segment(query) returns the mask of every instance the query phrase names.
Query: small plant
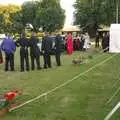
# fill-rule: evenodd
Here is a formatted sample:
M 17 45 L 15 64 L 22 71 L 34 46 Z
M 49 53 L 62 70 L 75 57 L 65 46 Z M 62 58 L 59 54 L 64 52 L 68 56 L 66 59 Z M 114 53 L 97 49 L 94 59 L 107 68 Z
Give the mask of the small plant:
M 17 90 L 13 90 L 15 91 L 11 91 L 6 93 L 0 97 L 0 116 L 2 116 L 6 114 L 9 110 L 10 109 L 14 106 L 15 106 L 15 105 L 14 101 L 17 96 L 21 94 L 21 91 Z
M 82 64 L 86 63 L 86 60 L 84 56 L 81 55 L 77 57 L 72 60 L 72 63 L 78 65 L 76 64 L 80 65 L 78 64 Z

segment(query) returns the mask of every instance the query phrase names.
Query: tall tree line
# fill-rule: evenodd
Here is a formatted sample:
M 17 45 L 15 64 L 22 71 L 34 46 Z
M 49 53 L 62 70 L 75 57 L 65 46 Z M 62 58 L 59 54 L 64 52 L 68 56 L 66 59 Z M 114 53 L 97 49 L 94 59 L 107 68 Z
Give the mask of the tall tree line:
M 36 1 L 28 1 L 23 3 L 22 6 L 10 5 L 6 6 L 0 5 L 1 10 L 0 13 L 0 32 L 10 32 L 8 31 L 16 32 L 20 32 L 25 28 L 26 24 L 32 24 L 34 30 L 38 31 L 40 29 L 38 28 L 43 28 L 44 31 L 49 31 L 51 32 L 62 28 L 64 24 L 65 16 L 65 11 L 61 8 L 60 1 L 60 0 L 40 0 Z
M 112 23 L 116 23 L 116 7 L 118 4 L 119 10 L 120 13 L 120 3 L 119 0 L 76 0 L 76 2 L 74 4 L 75 11 L 74 15 L 75 19 L 74 24 L 79 24 L 83 27 L 90 32 L 92 30 L 96 31 L 99 26 L 102 25 L 110 25 Z M 120 21 L 120 14 L 119 15 L 119 23 Z

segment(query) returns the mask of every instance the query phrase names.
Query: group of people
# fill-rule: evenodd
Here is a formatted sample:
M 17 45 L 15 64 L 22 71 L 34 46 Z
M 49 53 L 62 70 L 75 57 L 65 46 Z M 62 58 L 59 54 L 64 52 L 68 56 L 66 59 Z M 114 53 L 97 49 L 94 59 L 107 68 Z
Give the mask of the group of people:
M 81 34 L 81 36 L 79 35 L 75 35 L 77 36 L 73 38 L 71 33 L 69 33 L 68 36 L 67 36 L 65 41 L 67 42 L 65 43 L 66 49 L 68 54 L 72 54 L 73 51 L 86 51 L 89 47 L 90 49 L 90 43 L 91 45 L 90 41 L 90 38 L 88 34 L 89 33 Z
M 100 37 L 102 39 L 101 44 L 102 48 L 104 51 L 105 52 L 109 51 L 109 41 L 110 39 L 109 32 L 102 33 L 104 34 L 101 36 L 100 35 L 97 31 L 96 35 L 95 40 L 95 48 L 99 48 L 100 46 Z
M 10 65 L 10 70 L 12 71 L 16 70 L 14 68 L 14 54 L 16 50 L 16 47 L 20 47 L 20 68 L 21 72 L 26 71 L 24 70 L 29 71 L 30 69 L 29 55 L 30 53 L 31 65 L 31 70 L 34 70 L 35 68 L 35 62 L 36 60 L 37 69 L 40 70 L 42 69 L 40 62 L 40 56 L 42 51 L 43 55 L 44 61 L 44 63 L 43 67 L 46 69 L 46 68 L 50 68 L 52 67 L 51 62 L 51 52 L 53 48 L 53 39 L 49 33 L 47 31 L 45 34 L 42 40 L 42 41 L 41 52 L 40 49 L 38 45 L 39 41 L 39 40 L 37 37 L 35 32 L 33 32 L 30 39 L 27 39 L 25 33 L 22 33 L 19 40 L 14 41 L 13 38 L 8 34 L 0 46 L 0 64 L 3 63 L 2 50 L 5 54 L 5 71 L 8 71 Z M 85 51 L 89 49 L 91 44 L 90 42 L 90 38 L 88 34 L 88 33 L 77 35 L 76 35 L 75 39 L 72 35 L 72 33 L 68 33 L 66 37 L 65 38 L 58 33 L 57 34 L 55 37 L 54 46 L 54 50 L 57 66 L 61 66 L 61 62 L 60 58 L 61 52 L 61 44 L 63 41 L 63 39 L 65 43 L 65 47 L 67 51 L 67 54 L 70 55 L 74 52 L 72 51 Z M 102 44 L 101 42 L 102 47 L 104 50 L 104 52 L 107 52 L 109 49 L 109 33 L 105 33 L 102 38 Z M 96 34 L 95 43 L 95 47 L 99 47 L 99 42 L 100 36 L 98 32 Z
M 40 62 L 40 50 L 38 46 L 39 41 L 36 36 L 36 33 L 33 32 L 30 39 L 27 39 L 25 33 L 22 33 L 19 40 L 14 41 L 10 35 L 6 35 L 6 38 L 5 38 L 0 46 L 0 51 L 3 51 L 5 54 L 5 71 L 12 70 L 10 71 L 14 71 L 14 56 L 16 49 L 16 47 L 20 47 L 20 71 L 22 72 L 26 70 L 27 71 L 29 71 L 30 69 L 29 58 L 29 54 L 30 52 L 31 64 L 31 70 L 33 70 L 35 69 L 35 63 L 34 63 L 36 60 L 37 69 L 40 70 L 42 69 Z M 42 45 L 42 49 L 44 61 L 44 67 L 45 69 L 50 68 L 52 67 L 51 62 L 51 56 L 52 42 L 52 38 L 50 37 L 48 32 L 46 32 L 44 38 L 43 36 Z M 58 66 L 62 65 L 61 64 L 60 55 L 60 46 L 62 38 L 59 33 L 56 35 L 54 48 L 55 50 L 55 54 L 57 65 Z M 2 55 L 1 53 L 0 59 L 2 59 Z
M 69 33 L 65 40 L 67 42 L 65 43 L 66 49 L 68 54 L 72 54 L 73 51 L 85 51 L 89 49 L 91 44 L 90 37 L 88 33 L 82 34 L 81 35 L 77 34 L 76 37 L 72 37 L 72 35 L 73 34 Z M 100 46 L 100 39 L 102 39 L 101 44 L 101 46 L 104 51 L 105 52 L 109 51 L 109 37 L 110 39 L 109 34 L 109 32 L 104 32 L 102 36 L 100 36 L 99 32 L 96 32 L 95 41 L 95 48 L 99 48 Z

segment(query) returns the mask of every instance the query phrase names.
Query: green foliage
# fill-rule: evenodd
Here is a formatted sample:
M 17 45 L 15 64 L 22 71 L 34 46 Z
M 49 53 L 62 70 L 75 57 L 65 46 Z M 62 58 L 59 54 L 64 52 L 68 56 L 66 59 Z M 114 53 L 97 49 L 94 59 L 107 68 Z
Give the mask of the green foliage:
M 61 7 L 60 5 L 60 1 L 56 0 L 51 0 L 50 2 L 47 0 L 41 0 L 43 1 L 32 2 L 28 1 L 30 2 L 25 2 L 22 6 L 23 17 L 23 21 L 24 25 L 27 23 L 28 23 L 32 24 L 35 30 L 37 30 L 42 27 L 44 31 L 52 31 L 50 32 L 57 30 L 55 29 L 59 29 L 63 26 L 64 22 L 65 14 L 64 16 L 64 11 Z
M 16 33 L 16 30 L 19 34 L 24 28 L 24 26 L 22 20 L 23 15 L 22 17 L 22 11 L 18 11 L 18 12 L 11 14 L 12 24 L 12 29 L 11 27 L 12 32 Z
M 20 6 L 12 5 L 0 5 L 1 10 L 0 11 L 0 31 L 1 33 L 6 32 L 12 32 L 15 30 L 13 29 L 17 30 L 15 28 L 14 26 L 18 26 L 19 29 L 20 27 L 19 25 L 20 23 L 16 25 L 15 21 L 17 20 L 15 19 L 13 19 L 14 14 L 16 17 L 16 14 L 20 12 L 21 11 L 21 7 Z
M 4 19 L 2 14 L 0 14 L 0 32 L 2 33 L 4 31 L 3 28 L 4 24 L 3 23 Z
M 49 3 L 49 0 L 43 0 L 43 1 L 39 3 L 39 7 L 37 12 L 36 21 L 37 24 L 40 25 L 41 28 L 42 26 L 44 31 L 48 31 L 52 32 L 56 30 L 57 29 L 61 29 L 63 27 L 64 23 L 65 15 L 64 16 L 65 11 L 61 8 L 60 3 L 60 1 L 58 0 L 51 0 Z
M 29 1 L 24 3 L 23 2 L 22 9 L 23 19 L 22 17 L 24 26 L 28 23 L 33 25 L 35 28 L 35 24 L 33 23 L 35 23 L 36 15 L 36 11 L 38 10 L 36 2 Z
M 25 30 L 26 24 L 31 24 L 33 26 L 34 30 L 38 31 L 40 29 L 38 28 L 43 28 L 44 31 L 51 31 L 51 32 L 56 30 L 57 29 L 61 29 L 63 27 L 64 23 L 65 15 L 65 11 L 61 8 L 60 4 L 60 0 L 50 0 L 52 1 L 47 0 L 44 0 L 40 1 L 32 1 L 24 2 L 22 6 L 21 7 L 12 5 L 4 6 L 0 6 L 1 7 L 0 16 L 0 32 L 11 32 L 15 33 L 16 32 L 21 32 L 24 28 Z
M 98 26 L 102 24 L 106 25 L 110 25 L 111 23 L 115 23 L 116 19 L 116 1 L 118 0 L 76 0 L 75 5 L 74 3 L 75 11 L 75 24 L 81 24 L 79 25 L 83 26 L 88 29 L 91 28 L 97 29 Z M 120 3 L 119 1 L 119 5 L 120 7 Z M 120 19 L 120 16 L 119 17 Z
M 110 112 L 120 99 L 120 95 L 119 92 L 107 106 L 106 103 L 119 87 L 120 85 L 119 77 L 120 79 L 120 66 L 119 68 L 120 55 L 119 55 L 112 59 L 108 62 L 101 65 L 91 71 L 88 72 L 84 75 L 73 81 L 67 85 L 58 90 L 47 95 L 47 100 L 43 95 L 43 97 L 24 106 L 14 111 L 9 113 L 5 116 L 0 119 L 2 120 L 104 120 L 105 116 Z M 53 66 L 53 68 L 45 70 L 28 72 L 23 73 L 19 72 L 20 66 L 19 49 L 17 49 L 15 56 L 15 64 L 16 72 L 4 72 L 4 64 L 0 66 L 0 94 L 2 94 L 17 88 L 22 90 L 22 95 L 17 98 L 16 102 L 21 104 L 27 101 L 36 97 L 41 94 L 50 90 L 62 84 L 71 79 L 77 75 L 84 72 L 95 65 L 103 61 L 107 58 L 111 56 L 111 54 L 104 53 L 102 54 L 97 53 L 91 61 L 85 64 L 79 66 L 75 66 L 71 64 L 72 59 L 76 56 L 80 56 L 80 52 L 75 52 L 72 56 L 64 55 L 61 56 L 62 63 L 62 67 L 57 67 Z M 120 117 L 119 110 L 113 116 L 113 120 L 119 120 Z M 89 55 L 89 52 L 82 52 L 81 54 L 85 57 Z M 54 55 L 51 62 L 53 63 L 55 60 Z M 41 65 L 43 65 L 42 56 L 41 58 Z

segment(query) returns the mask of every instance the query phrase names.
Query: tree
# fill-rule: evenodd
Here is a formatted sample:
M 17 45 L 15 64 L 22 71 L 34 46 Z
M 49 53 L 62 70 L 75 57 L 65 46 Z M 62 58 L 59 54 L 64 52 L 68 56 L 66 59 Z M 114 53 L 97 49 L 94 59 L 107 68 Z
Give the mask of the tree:
M 22 10 L 23 18 L 22 17 L 24 26 L 26 26 L 26 24 L 32 24 L 34 28 L 36 28 L 35 21 L 36 17 L 36 13 L 38 9 L 38 6 L 36 1 L 26 1 L 28 2 L 24 2 L 22 6 Z
M 23 3 L 24 4 L 20 7 L 21 6 L 12 5 L 8 5 L 6 6 L 0 5 L 1 10 L 0 11 L 0 25 L 1 31 L 6 32 L 19 32 L 23 29 L 25 28 L 26 24 L 31 24 L 33 26 L 34 30 L 38 31 L 40 27 L 44 29 L 44 31 L 55 31 L 57 29 L 61 29 L 64 23 L 65 15 L 65 11 L 61 8 L 60 4 L 60 0 L 50 0 L 52 1 L 46 0 L 40 0 L 38 1 L 30 1 Z
M 11 18 L 11 14 L 14 14 L 21 10 L 20 6 L 12 5 L 7 5 L 3 6 L 5 5 L 0 5 L 1 10 L 0 11 L 0 28 L 1 28 L 0 32 L 11 32 L 11 31 L 13 28 L 13 19 Z
M 51 32 L 56 30 L 57 29 L 61 29 L 63 27 L 65 18 L 65 11 L 61 8 L 60 3 L 60 1 L 58 0 L 51 0 L 49 3 L 49 0 L 41 0 L 43 1 L 39 2 L 39 6 L 36 16 L 36 21 L 35 21 L 38 26 L 38 27 L 42 27 L 44 31 L 49 31 Z
M 10 14 L 11 20 L 12 20 L 12 24 L 11 27 L 12 25 L 11 31 L 14 33 L 16 33 L 17 30 L 18 33 L 22 33 L 20 32 L 24 30 L 23 17 L 22 11 L 18 11 L 15 13 Z
M 76 0 L 75 5 L 74 3 L 75 11 L 74 15 L 75 17 L 75 24 L 79 24 L 85 28 L 90 32 L 92 28 L 92 32 L 94 29 L 94 33 L 96 31 L 99 26 L 99 25 L 103 24 L 104 25 L 110 25 L 111 23 L 115 23 L 116 19 L 116 0 Z M 120 7 L 120 4 L 119 5 Z M 120 19 L 120 16 L 119 17 Z
M 2 14 L 0 14 L 0 33 L 4 32 L 3 28 L 4 24 L 3 26 L 4 19 Z

